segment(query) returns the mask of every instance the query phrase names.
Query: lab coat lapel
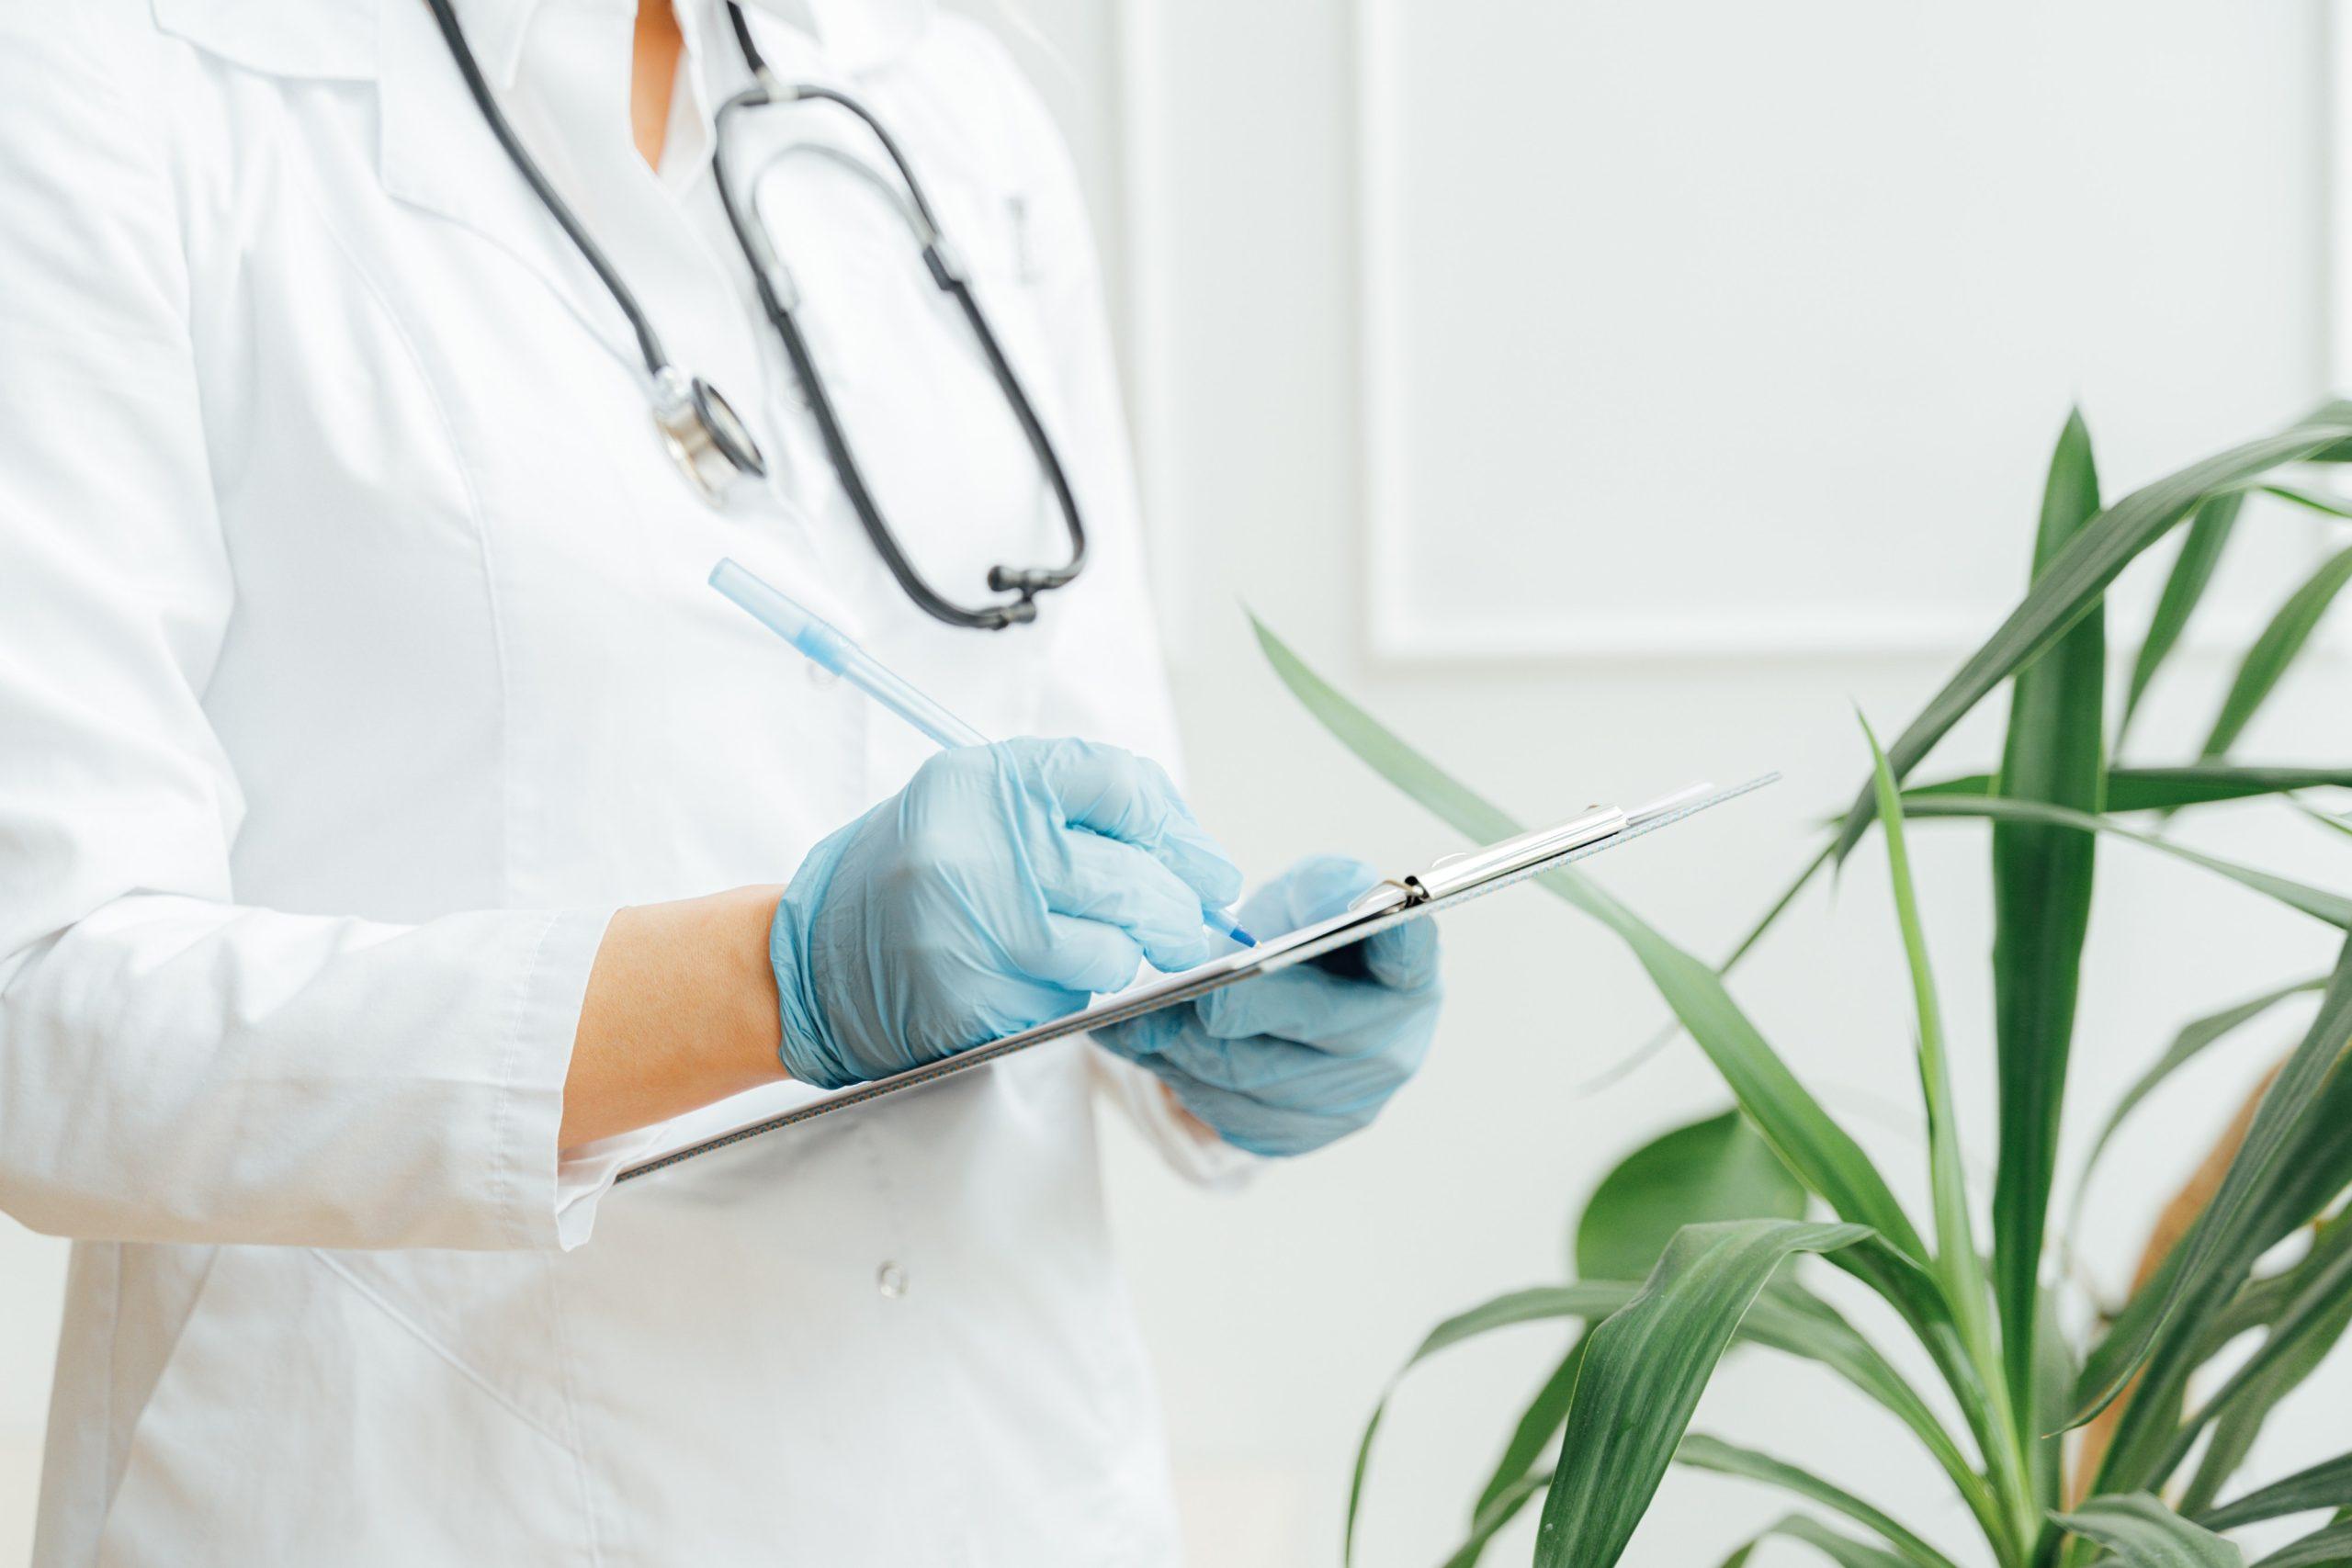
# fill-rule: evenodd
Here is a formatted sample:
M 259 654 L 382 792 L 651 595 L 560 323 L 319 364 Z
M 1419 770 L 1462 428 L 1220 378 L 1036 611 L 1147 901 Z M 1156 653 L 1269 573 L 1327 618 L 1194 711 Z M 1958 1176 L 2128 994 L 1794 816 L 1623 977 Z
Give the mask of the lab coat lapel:
M 384 187 L 393 197 L 477 231 L 542 278 L 576 317 L 631 368 L 641 370 L 641 360 L 626 317 L 550 213 L 539 203 L 508 159 L 472 99 L 424 0 L 380 0 L 379 88 L 381 105 L 379 170 Z M 514 31 L 478 39 L 469 26 L 467 39 L 494 86 L 512 71 L 513 52 L 519 44 L 519 19 Z
M 333 80 L 365 80 L 375 73 L 376 17 L 368 0 L 316 0 L 305 5 L 300 24 L 289 22 L 282 0 L 152 0 L 152 13 L 159 30 L 187 39 L 212 54 L 268 74 Z

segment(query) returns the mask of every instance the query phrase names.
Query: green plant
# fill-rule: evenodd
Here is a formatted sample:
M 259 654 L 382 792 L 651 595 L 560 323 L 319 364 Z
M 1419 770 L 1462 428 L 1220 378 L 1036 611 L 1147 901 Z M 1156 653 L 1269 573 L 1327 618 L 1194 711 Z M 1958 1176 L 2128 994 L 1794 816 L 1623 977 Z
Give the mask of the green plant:
M 2352 1452 L 2223 1504 L 2219 1499 L 2271 1407 L 2313 1369 L 2352 1319 L 2352 1071 L 2336 1069 L 2352 1034 L 2352 943 L 2334 969 L 2188 1024 L 2105 1122 L 2091 1159 L 2146 1093 L 2183 1064 L 2301 993 L 2319 992 L 2315 1017 L 2261 1096 L 2214 1190 L 2121 1309 L 2073 1333 L 2052 1279 L 2050 1213 L 2079 973 L 2102 837 L 2178 857 L 2336 929 L 2352 932 L 2352 897 L 2189 849 L 2164 835 L 2170 816 L 2211 804 L 2352 784 L 2352 769 L 2252 765 L 2228 754 L 2352 572 L 2352 555 L 2337 554 L 2295 593 L 2248 651 L 2199 758 L 2173 767 L 2132 766 L 2111 750 L 2177 644 L 2250 494 L 2259 491 L 2341 517 L 2352 504 L 2279 479 L 2282 468 L 2352 462 L 2352 404 L 2336 402 L 2280 432 L 2196 464 L 2101 508 L 2088 432 L 2070 418 L 2051 462 L 2030 591 L 1884 751 L 1868 736 L 1873 769 L 1819 856 L 1724 965 L 1697 959 L 1581 874 L 1556 870 L 1542 885 L 1619 937 L 1729 1088 L 1736 1111 L 1669 1133 L 1632 1154 L 1602 1181 L 1576 1221 L 1577 1281 L 1500 1296 L 1439 1325 L 1407 1365 L 1506 1324 L 1567 1319 L 1577 1336 L 1516 1422 L 1448 1568 L 1467 1568 L 1510 1517 L 1541 1504 L 1534 1560 L 1543 1568 L 1604 1568 L 1618 1561 L 1669 1464 L 1679 1462 L 1781 1488 L 1812 1506 L 1768 1530 L 1841 1563 L 2023 1568 L 2245 1562 L 2228 1530 L 2298 1512 L 2346 1511 L 2263 1564 L 2352 1563 Z M 1931 1203 L 1919 1220 L 1740 1009 L 1724 976 L 1810 877 L 1843 857 L 1875 823 L 1883 833 L 1913 994 Z M 1736 1339 L 1809 1359 L 1872 1400 L 1936 1461 L 1966 1507 L 1975 1539 L 1955 1557 L 1847 1489 L 1792 1462 L 1686 1431 L 1698 1394 Z M 1997 1165 L 1984 1235 L 1960 1163 L 1949 1052 L 1905 846 L 1906 826 L 1957 818 L 1991 823 Z M 1283 682 L 1333 735 L 1403 791 L 1472 839 L 1504 836 L 1519 824 L 1349 702 L 1261 624 L 1259 641 Z M 2187 536 L 2109 723 L 2105 590 L 2131 561 L 2184 522 Z M 1789 1263 L 1809 1253 L 1883 1300 L 1933 1369 L 1933 1400 Z M 1997 771 L 1905 786 L 1909 776 L 1964 714 L 2006 686 L 2008 723 Z M 1348 1513 L 1348 1559 L 1385 1394 L 1360 1447 Z M 2069 1484 L 2058 1434 L 2098 1419 Z M 2224 1377 L 2197 1379 L 2224 1344 L 2259 1338 Z

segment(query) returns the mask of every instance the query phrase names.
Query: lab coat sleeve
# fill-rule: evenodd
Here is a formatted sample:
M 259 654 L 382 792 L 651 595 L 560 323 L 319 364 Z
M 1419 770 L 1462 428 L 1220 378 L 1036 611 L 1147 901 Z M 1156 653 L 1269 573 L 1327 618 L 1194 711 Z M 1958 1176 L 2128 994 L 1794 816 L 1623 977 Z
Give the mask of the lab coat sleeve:
M 1049 113 L 994 39 L 975 39 L 1004 88 L 1008 127 L 1029 188 L 1030 252 L 1039 265 L 1037 306 L 1047 338 L 1046 420 L 1088 524 L 1089 560 L 1079 587 L 1048 602 L 1040 622 L 1057 640 L 1050 668 L 1086 671 L 1086 679 L 1057 683 L 1046 698 L 1040 730 L 1111 741 L 1159 761 L 1182 783 L 1182 749 L 1148 577 L 1147 551 L 1095 246 L 1076 171 Z M 1098 1049 L 1091 1054 L 1098 1085 L 1180 1176 L 1220 1190 L 1240 1184 L 1261 1163 L 1180 1113 L 1155 1077 L 1132 1063 Z
M 37 1230 L 86 1238 L 496 1248 L 558 1246 L 556 1127 L 577 1014 L 607 911 L 485 911 L 407 926 L 239 906 L 229 853 L 243 808 L 237 780 L 201 705 L 207 677 L 232 626 L 233 581 L 213 499 L 189 329 L 189 271 L 177 187 L 139 42 L 90 38 L 105 6 L 0 8 L 0 1207 Z

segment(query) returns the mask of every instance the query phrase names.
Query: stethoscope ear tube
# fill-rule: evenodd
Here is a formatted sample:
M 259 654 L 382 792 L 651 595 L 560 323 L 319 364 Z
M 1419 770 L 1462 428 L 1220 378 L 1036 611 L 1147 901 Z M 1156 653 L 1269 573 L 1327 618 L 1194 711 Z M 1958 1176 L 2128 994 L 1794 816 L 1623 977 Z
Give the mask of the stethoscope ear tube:
M 829 85 L 778 83 L 756 51 L 740 7 L 730 0 L 729 13 L 756 84 L 724 103 L 716 118 L 721 131 L 715 142 L 714 171 L 726 214 L 755 276 L 763 308 L 785 347 L 832 466 L 869 540 L 903 592 L 930 615 L 952 625 L 995 631 L 1035 620 L 1038 594 L 1069 585 L 1082 570 L 1088 547 L 1083 519 L 1057 453 L 980 305 L 917 175 L 887 128 L 862 104 Z M 863 123 L 878 142 L 903 183 L 923 263 L 936 287 L 954 298 L 1055 497 L 1069 543 L 1069 559 L 1059 568 L 992 567 L 986 578 L 989 591 L 1015 595 L 1009 603 L 971 608 L 957 605 L 933 590 L 916 570 L 884 518 L 853 452 L 820 369 L 797 322 L 799 291 L 754 213 L 746 210 L 727 168 L 723 126 L 744 108 L 779 103 L 832 103 Z
M 754 276 L 763 312 L 778 333 L 839 479 L 866 536 L 902 590 L 927 614 L 949 625 L 993 631 L 1033 621 L 1037 595 L 1072 582 L 1084 566 L 1088 545 L 1083 521 L 1057 455 L 943 233 L 919 180 L 888 131 L 865 106 L 831 86 L 778 82 L 756 47 L 740 4 L 728 0 L 729 18 L 753 84 L 720 106 L 713 156 L 715 179 L 729 225 Z M 727 172 L 724 127 L 732 114 L 758 106 L 807 101 L 831 102 L 862 122 L 877 139 L 906 187 L 921 253 L 935 285 L 953 295 L 1054 494 L 1070 546 L 1066 565 L 1046 569 L 991 568 L 987 579 L 989 591 L 1015 595 L 1007 603 L 967 608 L 944 598 L 922 580 L 880 513 L 849 446 L 827 388 L 795 320 L 799 289 L 758 221 L 744 210 Z M 738 479 L 765 477 L 765 461 L 748 426 L 714 387 L 671 362 L 637 298 L 526 151 L 498 107 L 448 0 L 427 1 L 470 96 L 512 164 L 596 275 L 632 328 L 648 377 L 654 424 L 666 449 L 699 494 L 717 505 Z

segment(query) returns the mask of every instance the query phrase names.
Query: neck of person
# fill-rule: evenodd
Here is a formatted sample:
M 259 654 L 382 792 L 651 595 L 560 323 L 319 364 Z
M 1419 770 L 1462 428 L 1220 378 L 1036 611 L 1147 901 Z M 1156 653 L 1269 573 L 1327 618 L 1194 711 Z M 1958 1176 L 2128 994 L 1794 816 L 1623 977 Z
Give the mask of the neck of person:
M 632 60 L 630 114 L 634 143 L 649 167 L 659 171 L 664 148 L 684 40 L 671 0 L 639 0 L 635 24 Z

